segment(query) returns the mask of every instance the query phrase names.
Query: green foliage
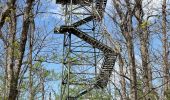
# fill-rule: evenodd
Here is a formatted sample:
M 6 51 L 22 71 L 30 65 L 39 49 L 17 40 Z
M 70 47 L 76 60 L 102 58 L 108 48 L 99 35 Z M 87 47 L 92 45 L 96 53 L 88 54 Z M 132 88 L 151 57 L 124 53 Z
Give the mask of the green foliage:
M 144 29 L 150 25 L 150 22 L 148 21 L 143 21 L 141 25 L 140 24 L 140 28 Z
M 148 93 L 145 97 L 147 98 L 147 100 L 150 98 L 150 100 L 158 100 L 158 96 L 157 92 L 153 91 L 150 92 L 152 93 Z M 142 80 L 138 80 L 137 84 L 138 82 L 138 97 L 140 98 L 144 96 L 142 85 Z M 145 100 L 145 99 L 144 98 L 144 100 Z
M 39 56 L 38 59 L 38 61 L 34 63 L 33 69 L 36 69 L 42 67 L 42 62 L 46 61 L 45 60 L 45 57 Z
M 149 100 L 158 100 L 158 94 L 156 92 L 156 94 L 153 92 L 150 93 L 146 96 L 151 99 Z
M 10 21 L 10 17 L 5 17 L 5 22 L 9 22 Z
M 25 90 L 26 88 L 27 90 L 27 83 L 25 83 L 23 82 L 21 86 L 21 89 Z
M 35 69 L 41 66 L 41 62 L 36 62 L 33 67 Z
M 138 80 L 137 82 L 138 92 L 138 97 L 143 97 L 144 94 L 142 90 L 142 80 Z
M 43 77 L 47 79 L 48 80 L 59 80 L 60 76 L 59 77 L 60 74 L 55 72 L 54 70 L 45 70 L 43 74 Z
M 167 99 L 165 100 L 170 100 L 170 90 L 169 88 L 166 92 L 165 90 L 165 94 L 163 95 L 165 95 Z
M 39 58 L 39 62 L 41 62 L 41 63 L 45 61 L 45 57 L 40 56 Z
M 47 71 L 47 69 L 44 73 L 44 77 L 46 77 L 50 75 L 50 71 Z
M 70 57 L 69 56 L 68 61 L 76 64 L 79 64 L 80 62 L 78 59 L 78 57 Z

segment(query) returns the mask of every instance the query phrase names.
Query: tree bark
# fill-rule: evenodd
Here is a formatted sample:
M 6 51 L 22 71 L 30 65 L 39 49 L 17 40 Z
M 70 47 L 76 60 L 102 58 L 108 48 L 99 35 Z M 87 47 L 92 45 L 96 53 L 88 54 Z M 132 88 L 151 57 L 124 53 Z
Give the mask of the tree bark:
M 14 32 L 16 35 L 16 21 L 11 21 L 11 31 L 12 32 L 8 33 L 13 35 L 9 37 L 9 41 L 12 42 L 8 44 L 12 46 L 9 46 L 8 51 L 8 59 L 9 61 L 7 70 L 8 72 L 8 81 L 9 87 L 8 100 L 16 100 L 19 91 L 18 90 L 18 82 L 21 68 L 24 55 L 26 42 L 27 40 L 28 31 L 30 22 L 29 16 L 30 18 L 30 12 L 32 8 L 32 5 L 34 0 L 27 0 L 26 2 L 26 6 L 24 12 L 23 19 L 23 23 L 21 37 L 20 43 L 14 40 L 15 37 Z M 11 16 L 15 18 L 11 18 L 11 20 L 14 19 L 16 20 L 16 15 L 13 15 L 16 13 L 14 8 L 12 11 L 10 8 L 11 14 Z M 18 53 L 17 56 L 14 56 L 14 50 L 19 52 Z M 18 43 L 17 46 L 19 47 L 16 47 L 13 45 L 17 42 Z M 10 0 L 12 1 L 14 0 Z
M 8 55 L 7 60 L 8 60 L 7 65 L 7 78 L 8 82 L 7 80 L 8 94 L 8 99 L 13 100 L 15 99 L 13 98 L 17 98 L 16 97 L 15 93 L 16 95 L 18 91 L 17 92 L 17 87 L 15 83 L 15 75 L 14 60 L 15 56 L 14 55 L 16 47 L 15 49 L 15 43 L 16 39 L 15 41 L 16 29 L 16 12 L 14 6 L 10 13 L 11 17 L 10 16 L 9 29 L 9 35 L 8 40 L 7 55 Z
M 137 100 L 137 85 L 136 70 L 135 59 L 134 50 L 133 43 L 131 39 L 132 38 L 128 39 L 127 44 L 128 53 L 128 57 L 130 64 L 130 71 L 131 85 L 131 95 L 130 96 L 131 100 Z
M 6 85 L 5 92 L 6 92 L 4 98 L 5 99 L 6 99 L 10 91 L 10 90 L 14 90 L 15 92 L 14 86 L 15 88 L 15 84 L 10 84 L 14 81 L 12 81 L 14 77 L 13 68 L 14 49 L 13 44 L 15 40 L 16 29 L 16 25 L 15 10 L 15 4 L 16 0 L 8 0 L 6 5 L 1 9 L 0 16 L 0 40 L 1 38 L 4 43 L 6 48 L 6 54 L 7 52 L 6 56 L 7 62 L 6 67 L 5 71 L 6 70 L 5 76 L 6 76 L 5 80 Z M 1 30 L 6 20 L 7 18 L 9 22 L 8 21 L 9 28 L 8 26 L 9 30 L 9 33 L 7 39 L 8 37 L 8 42 L 5 40 L 7 40 L 2 33 L 2 31 Z
M 30 18 L 30 23 L 31 21 L 29 28 L 30 29 L 29 34 L 29 50 L 30 48 L 29 53 L 29 91 L 30 95 L 29 99 L 32 100 L 34 100 L 34 96 L 33 81 L 33 73 L 32 75 L 33 71 L 32 57 L 33 49 L 33 37 L 35 29 L 34 18 L 33 17 L 33 13 L 30 14 L 32 14 Z
M 45 82 L 44 79 L 45 78 L 44 75 L 44 70 L 45 69 L 41 68 L 40 78 L 41 88 L 42 100 L 45 100 L 45 96 L 44 83 Z
M 120 68 L 119 66 L 121 77 L 121 85 L 122 89 L 121 87 L 122 95 L 121 93 L 122 97 L 122 100 L 127 100 L 126 91 L 126 84 L 124 76 L 125 76 L 124 68 L 124 64 L 123 59 L 121 56 L 121 53 L 119 56 L 119 64 Z
M 142 61 L 143 74 L 143 78 L 144 86 L 143 91 L 144 95 L 146 95 L 145 99 L 147 100 L 149 99 L 148 94 L 152 87 L 152 78 L 151 67 L 149 63 L 149 37 L 148 26 L 148 22 L 143 20 L 143 13 L 142 0 L 135 0 L 136 4 L 135 5 L 135 16 L 138 22 L 138 30 L 140 42 L 140 49 Z
M 169 87 L 170 83 L 169 82 L 169 75 L 168 60 L 168 47 L 167 43 L 168 45 L 167 41 L 167 37 L 166 22 L 166 0 L 163 0 L 162 9 L 162 31 L 163 39 L 162 37 L 163 47 L 163 84 L 165 84 L 163 89 L 164 95 L 165 99 L 164 97 L 165 100 L 169 98 L 165 97 L 167 96 L 166 93 L 170 88 Z

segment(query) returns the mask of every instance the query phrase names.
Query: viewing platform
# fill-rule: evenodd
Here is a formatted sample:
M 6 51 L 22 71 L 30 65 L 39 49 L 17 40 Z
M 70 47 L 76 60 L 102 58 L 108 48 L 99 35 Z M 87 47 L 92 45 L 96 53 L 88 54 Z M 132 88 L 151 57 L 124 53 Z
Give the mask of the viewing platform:
M 79 4 L 83 5 L 87 5 L 92 3 L 94 1 L 92 0 L 72 0 L 72 3 L 74 5 L 79 5 Z M 56 0 L 56 4 L 64 4 L 62 5 L 70 4 L 71 2 L 71 0 Z

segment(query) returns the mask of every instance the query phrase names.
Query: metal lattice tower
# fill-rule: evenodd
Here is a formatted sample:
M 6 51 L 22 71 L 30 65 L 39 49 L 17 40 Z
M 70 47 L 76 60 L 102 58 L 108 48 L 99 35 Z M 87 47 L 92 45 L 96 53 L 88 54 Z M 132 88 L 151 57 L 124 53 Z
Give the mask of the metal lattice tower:
M 103 25 L 103 18 L 107 0 L 57 0 L 56 3 L 58 4 L 62 4 L 65 8 L 65 25 L 64 25 L 54 29 L 55 33 L 60 33 L 64 34 L 63 53 L 63 58 L 62 77 L 61 96 L 61 100 L 69 100 L 86 99 L 90 99 L 96 93 L 100 91 L 102 96 L 102 93 L 103 92 L 108 92 L 108 93 L 103 93 L 104 94 L 109 94 L 109 93 L 107 86 L 108 86 L 109 80 L 113 70 L 117 55 L 117 54 L 114 49 L 113 41 Z M 100 98 L 104 98 L 106 96 L 104 96 Z

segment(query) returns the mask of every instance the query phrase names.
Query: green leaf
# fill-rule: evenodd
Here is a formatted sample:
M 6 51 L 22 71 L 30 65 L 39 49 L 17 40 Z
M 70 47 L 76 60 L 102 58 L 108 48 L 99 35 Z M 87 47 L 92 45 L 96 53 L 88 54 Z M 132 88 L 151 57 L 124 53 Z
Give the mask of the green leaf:
M 143 21 L 141 25 L 139 26 L 143 29 L 144 29 L 150 25 L 149 21 Z

